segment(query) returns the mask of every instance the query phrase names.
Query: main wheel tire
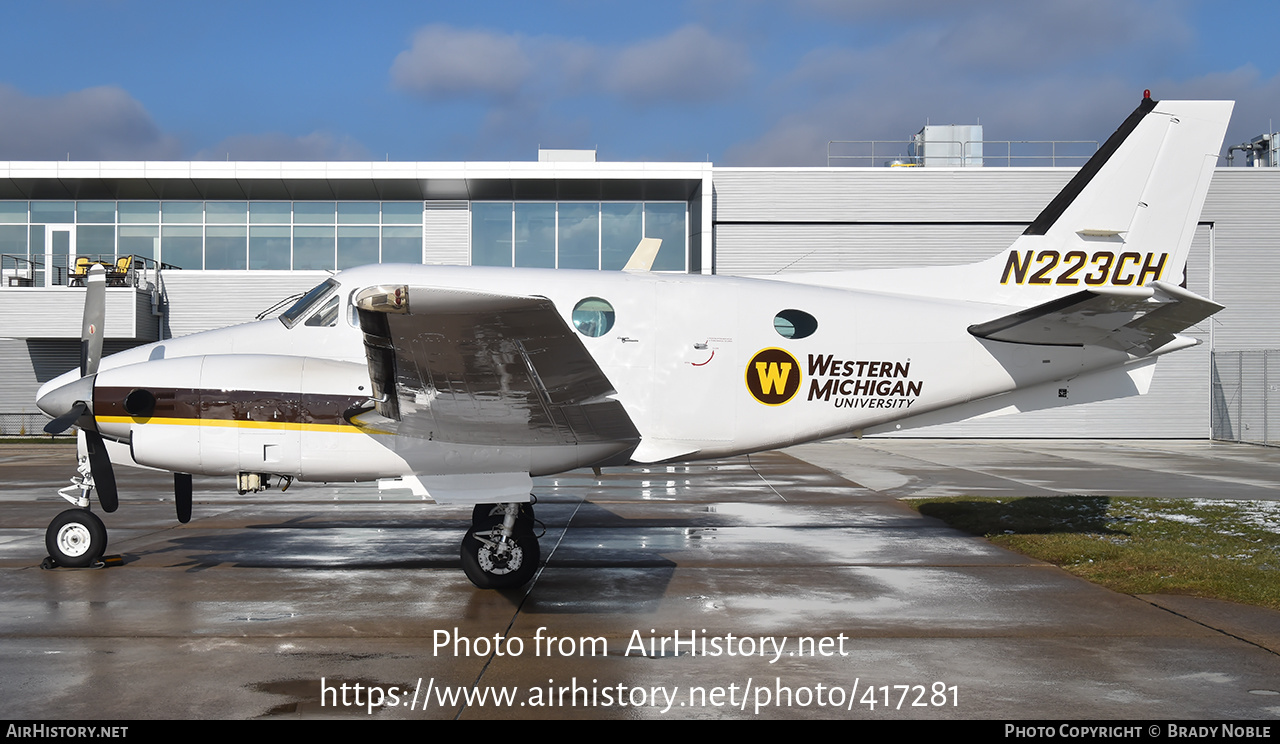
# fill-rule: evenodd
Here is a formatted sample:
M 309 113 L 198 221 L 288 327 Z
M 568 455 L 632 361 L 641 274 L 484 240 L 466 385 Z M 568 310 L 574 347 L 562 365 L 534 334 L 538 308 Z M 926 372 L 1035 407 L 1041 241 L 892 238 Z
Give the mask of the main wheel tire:
M 58 565 L 72 567 L 84 567 L 92 565 L 104 554 L 107 544 L 107 531 L 102 521 L 93 513 L 85 509 L 73 508 L 60 513 L 50 524 L 46 532 L 46 547 L 50 555 Z
M 517 529 L 511 550 L 502 556 L 475 536 L 477 529 L 471 528 L 461 542 L 461 560 L 464 573 L 475 586 L 482 589 L 501 589 L 518 587 L 528 582 L 536 571 L 540 558 L 538 541 L 531 531 Z

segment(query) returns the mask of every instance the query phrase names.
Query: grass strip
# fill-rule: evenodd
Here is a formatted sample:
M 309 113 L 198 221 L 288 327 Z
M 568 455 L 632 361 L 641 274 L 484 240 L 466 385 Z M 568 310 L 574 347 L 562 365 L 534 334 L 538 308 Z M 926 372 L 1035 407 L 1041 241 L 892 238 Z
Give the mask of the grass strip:
M 1280 610 L 1280 502 L 1189 499 L 1120 498 L 1066 495 L 1012 499 L 981 497 L 949 497 L 904 500 L 921 513 L 1025 555 L 1051 563 L 1108 588 L 1130 594 L 1180 594 L 1221 599 Z

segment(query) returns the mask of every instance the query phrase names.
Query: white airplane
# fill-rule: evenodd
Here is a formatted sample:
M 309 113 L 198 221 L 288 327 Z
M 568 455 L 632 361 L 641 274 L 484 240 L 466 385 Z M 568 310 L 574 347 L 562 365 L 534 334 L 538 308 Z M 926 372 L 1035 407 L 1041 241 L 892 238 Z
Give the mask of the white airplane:
M 460 550 L 465 574 L 482 589 L 518 586 L 531 579 L 540 558 L 531 501 L 531 477 L 578 469 L 720 458 L 829 438 L 1145 393 L 1158 356 L 1196 343 L 1179 333 L 1222 308 L 1178 286 L 1233 103 L 1155 101 L 1148 96 L 1011 246 L 985 262 L 959 266 L 746 278 L 646 273 L 659 241 L 644 239 L 625 272 L 379 265 L 343 270 L 314 288 L 277 318 L 169 339 L 100 359 L 104 288 L 100 272 L 89 274 L 82 366 L 43 385 L 37 398 L 53 432 L 77 425 L 83 434 L 78 476 L 62 495 L 76 506 L 59 514 L 47 529 L 47 548 L 56 565 L 87 566 L 103 556 L 107 538 L 103 522 L 88 509 L 91 491 L 108 513 L 118 506 L 112 463 L 173 471 L 178 519 L 191 517 L 191 474 L 236 476 L 241 493 L 298 481 L 379 481 L 381 488 L 409 488 L 439 503 L 477 505 Z

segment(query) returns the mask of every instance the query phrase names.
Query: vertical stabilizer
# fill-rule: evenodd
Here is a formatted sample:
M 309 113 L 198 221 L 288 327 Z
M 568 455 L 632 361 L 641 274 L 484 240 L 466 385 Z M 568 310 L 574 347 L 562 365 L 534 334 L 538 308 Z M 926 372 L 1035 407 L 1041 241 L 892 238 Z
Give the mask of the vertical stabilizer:
M 1155 280 L 1175 285 L 1182 283 L 1187 256 L 1234 103 L 1207 101 L 1156 101 L 1147 97 L 1006 251 L 981 264 L 998 288 L 994 294 L 1005 302 L 1040 301 L 1057 295 L 1092 288 L 1144 286 Z
M 1233 107 L 1231 101 L 1157 101 L 1147 97 L 1011 245 L 991 258 L 976 264 L 791 275 L 788 280 L 819 285 L 949 299 L 972 300 L 1025 307 L 1033 306 L 1082 290 L 1125 290 L 1160 282 L 1175 286 L 1183 283 L 1186 261 Z

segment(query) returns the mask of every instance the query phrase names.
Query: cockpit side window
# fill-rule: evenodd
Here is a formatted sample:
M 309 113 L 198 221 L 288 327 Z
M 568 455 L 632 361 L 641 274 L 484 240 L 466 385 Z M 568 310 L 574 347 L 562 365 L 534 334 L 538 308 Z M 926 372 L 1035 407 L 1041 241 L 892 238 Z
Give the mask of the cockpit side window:
M 314 327 L 332 327 L 336 325 L 339 307 L 339 297 L 335 296 L 331 296 L 321 309 L 317 311 L 313 314 L 305 321 L 304 325 Z
M 308 292 L 291 307 L 278 317 L 286 327 L 291 328 L 295 325 L 297 321 L 331 294 L 338 285 L 333 279 L 329 279 Z

